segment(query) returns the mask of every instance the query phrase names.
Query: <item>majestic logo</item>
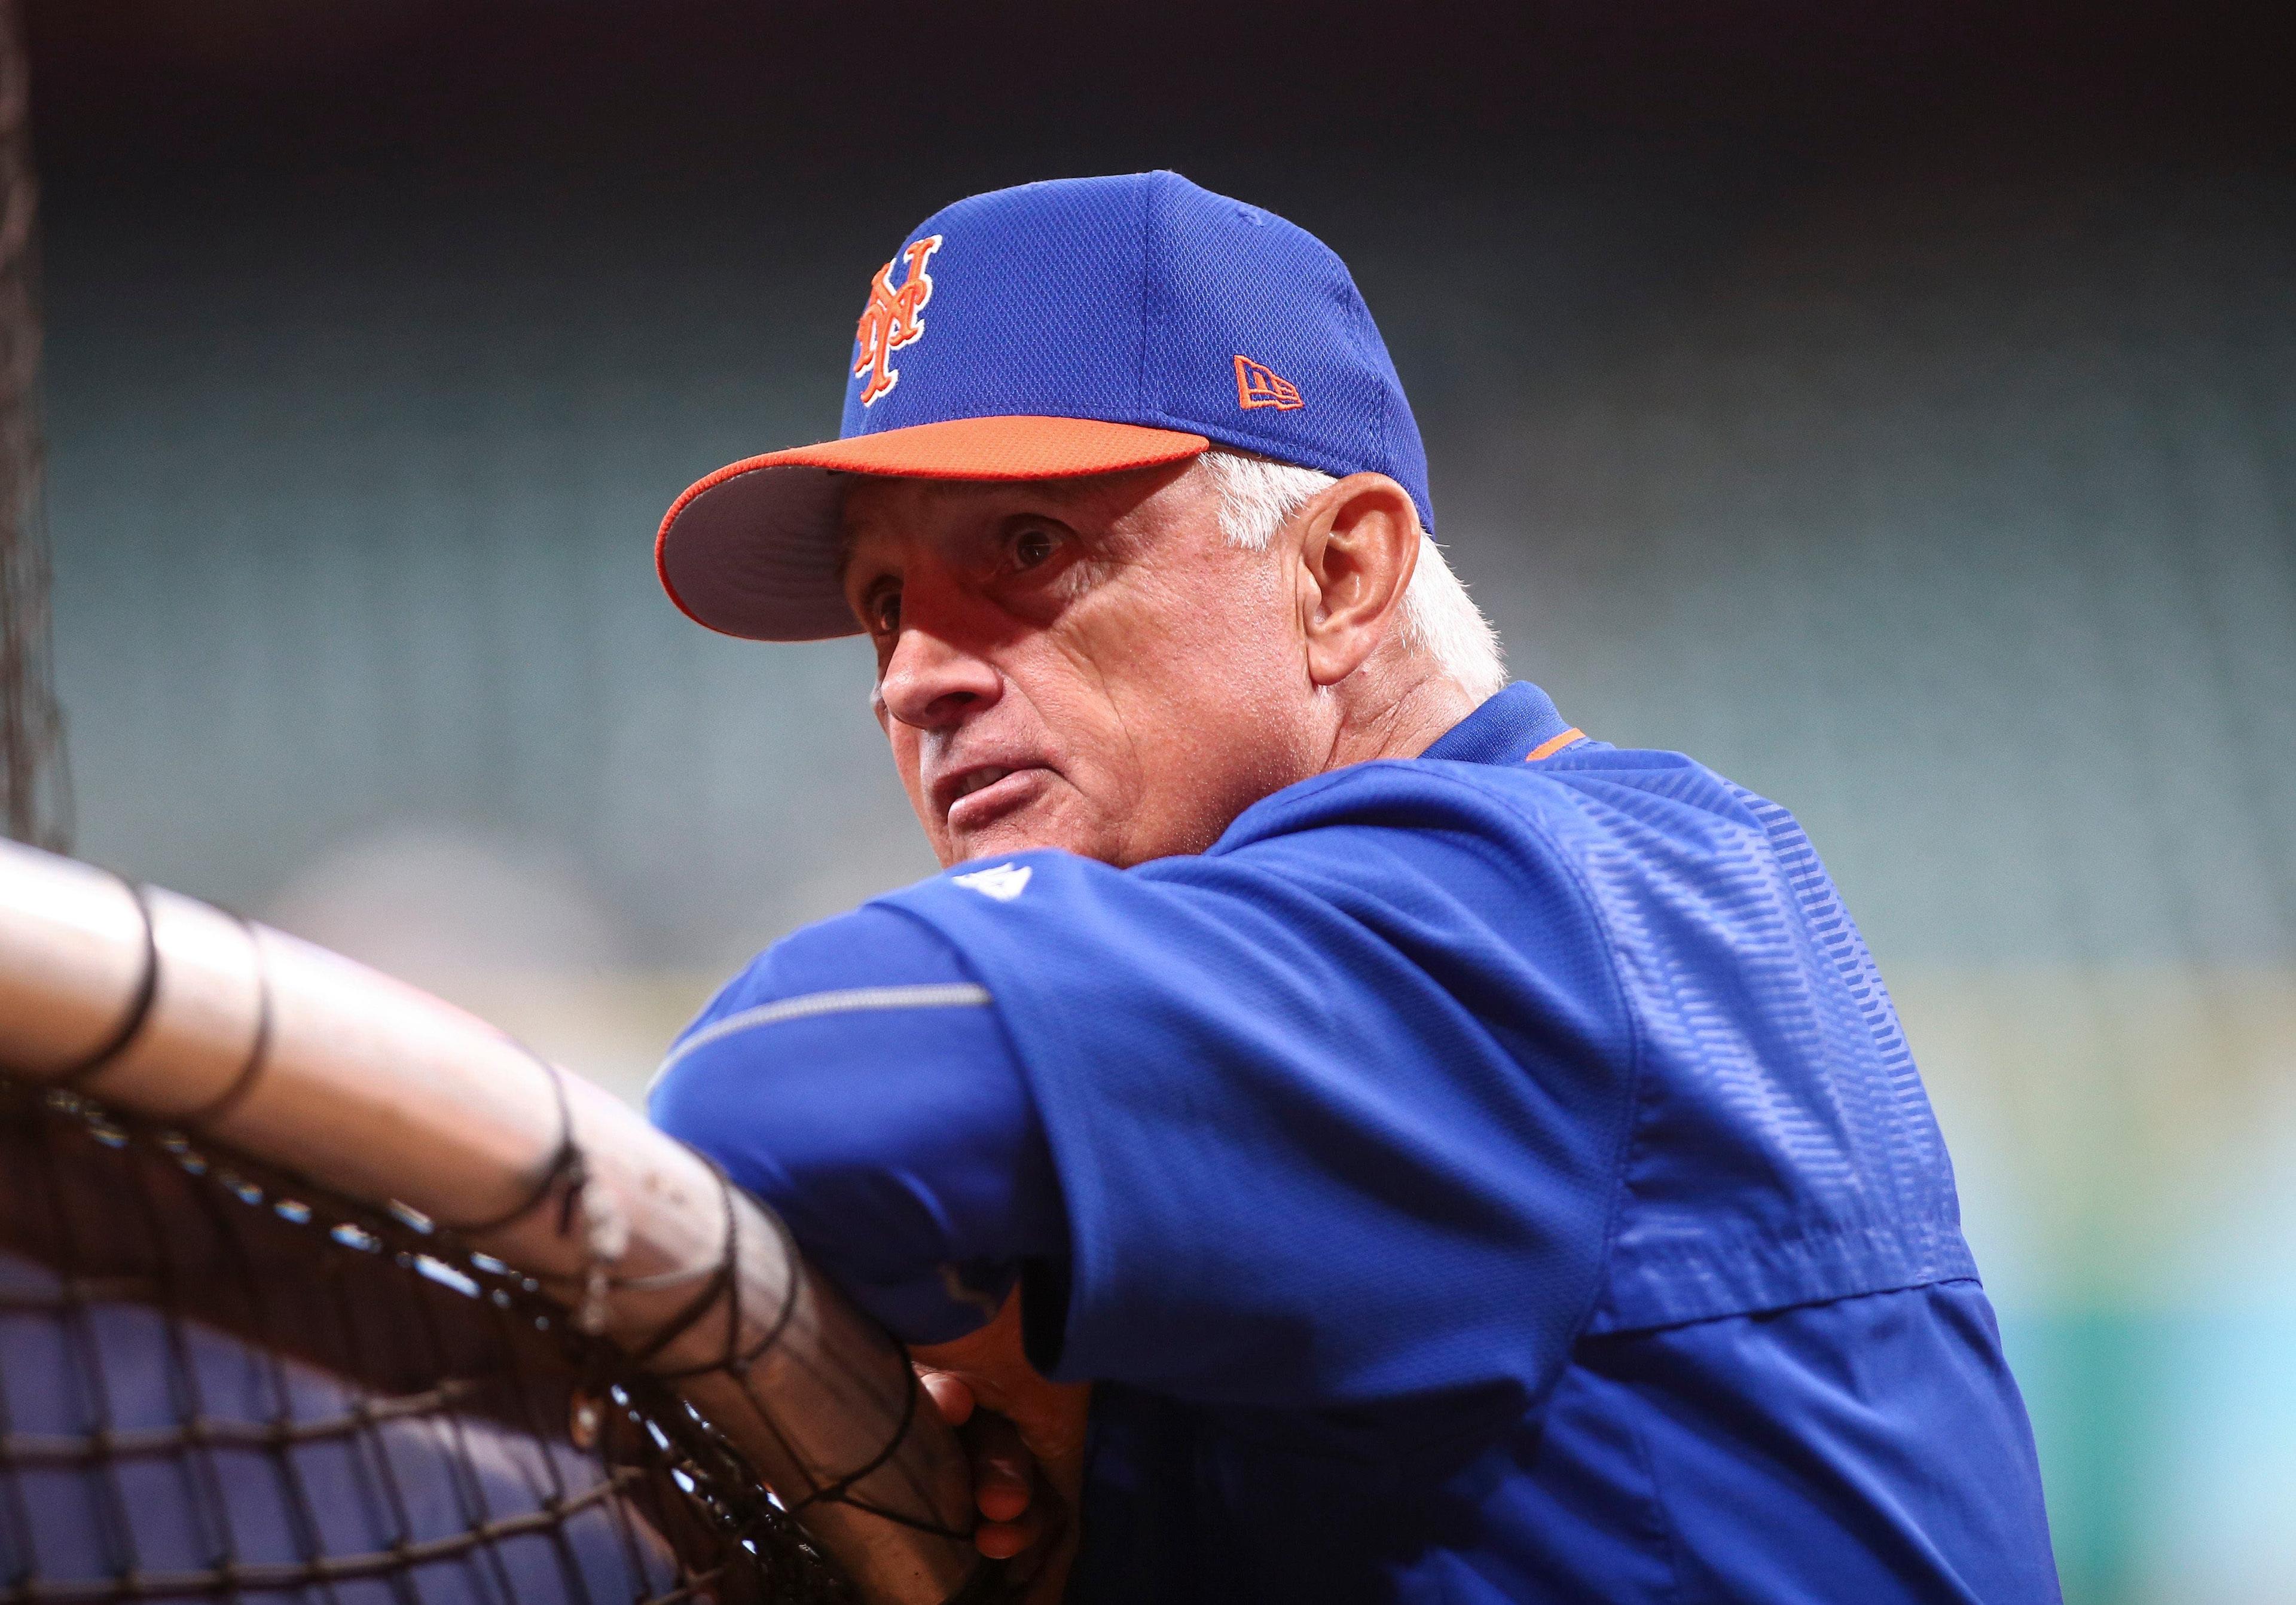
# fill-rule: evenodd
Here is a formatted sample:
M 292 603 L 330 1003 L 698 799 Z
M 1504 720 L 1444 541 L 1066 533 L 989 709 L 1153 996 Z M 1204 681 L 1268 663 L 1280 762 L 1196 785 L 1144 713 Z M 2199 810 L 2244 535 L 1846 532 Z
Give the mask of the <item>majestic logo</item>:
M 933 282 L 926 269 L 929 258 L 944 241 L 938 233 L 906 246 L 900 259 L 906 266 L 906 282 L 896 291 L 890 280 L 895 264 L 890 260 L 873 275 L 868 302 L 857 325 L 858 349 L 851 371 L 854 376 L 867 375 L 858 398 L 865 407 L 896 387 L 901 374 L 889 364 L 892 352 L 916 341 L 925 332 L 922 311 L 933 293 Z
M 1272 370 L 1239 354 L 1234 359 L 1240 407 L 1245 410 L 1269 407 L 1283 410 L 1298 409 L 1304 405 L 1300 390 L 1290 381 L 1275 373 Z
M 1033 873 L 1033 866 L 1006 864 L 952 877 L 953 882 L 996 901 L 1009 903 L 1018 897 L 1026 888 Z

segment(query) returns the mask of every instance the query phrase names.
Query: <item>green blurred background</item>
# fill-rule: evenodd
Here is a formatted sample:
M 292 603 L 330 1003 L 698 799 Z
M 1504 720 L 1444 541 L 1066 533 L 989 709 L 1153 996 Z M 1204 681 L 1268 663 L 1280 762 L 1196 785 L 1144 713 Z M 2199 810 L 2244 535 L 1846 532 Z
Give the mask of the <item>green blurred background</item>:
M 478 1007 L 571 1065 L 632 1091 L 717 979 L 791 926 L 931 870 L 867 714 L 865 651 L 736 644 L 685 625 L 652 584 L 651 531 L 683 485 L 735 455 L 834 433 L 843 359 L 868 274 L 918 217 L 960 193 L 1037 177 L 1164 165 L 1287 214 L 1347 256 L 1392 345 L 1430 445 L 1440 535 L 1526 676 L 1604 740 L 1685 749 L 1794 808 L 1811 829 L 1892 984 L 1957 1162 L 1966 1221 L 2035 1417 L 2067 1596 L 2078 1604 L 2296 1601 L 2296 198 L 2262 13 L 2062 16 L 1969 8 L 1662 8 L 795 6 L 678 4 L 53 4 L 31 9 L 36 131 L 45 186 L 56 676 L 70 722 L 81 853 L 265 917 Z

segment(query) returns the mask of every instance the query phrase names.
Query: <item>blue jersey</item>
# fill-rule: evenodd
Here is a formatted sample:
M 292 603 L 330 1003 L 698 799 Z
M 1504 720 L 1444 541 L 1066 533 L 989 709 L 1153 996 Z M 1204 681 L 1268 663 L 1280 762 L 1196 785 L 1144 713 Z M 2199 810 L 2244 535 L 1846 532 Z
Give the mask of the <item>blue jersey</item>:
M 1534 686 L 1514 685 L 1414 760 L 1357 765 L 1290 787 L 1247 810 L 1209 851 L 1121 870 L 1050 851 L 942 874 L 778 944 L 716 999 L 673 1052 L 653 1113 L 771 1201 L 830 1273 L 912 1340 L 954 1337 L 1023 1279 L 1031 1356 L 1054 1377 L 1097 1381 L 1076 1600 L 1128 1601 L 2053 1601 L 2058 1596 L 2030 1430 L 1960 1227 L 1948 1160 L 1885 989 L 1814 851 L 1788 813 L 1677 754 L 1620 750 L 1578 736 Z

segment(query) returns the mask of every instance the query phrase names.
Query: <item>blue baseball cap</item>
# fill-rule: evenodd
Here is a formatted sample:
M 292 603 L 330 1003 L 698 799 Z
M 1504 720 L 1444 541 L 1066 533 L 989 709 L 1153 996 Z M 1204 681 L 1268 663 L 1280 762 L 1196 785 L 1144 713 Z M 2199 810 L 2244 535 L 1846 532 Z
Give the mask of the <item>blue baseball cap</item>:
M 1433 529 L 1423 445 L 1384 342 L 1341 260 L 1312 235 L 1262 209 L 1210 192 L 1171 171 L 1037 183 L 959 201 L 922 223 L 873 279 L 854 346 L 839 439 L 736 461 L 692 486 L 669 508 L 655 544 L 658 572 L 673 602 L 698 623 L 734 636 L 789 642 L 858 634 L 840 585 L 840 510 L 846 474 L 1002 481 L 1100 474 L 1185 461 L 1218 444 L 1335 474 L 1382 471 L 1408 490 L 1425 528 Z

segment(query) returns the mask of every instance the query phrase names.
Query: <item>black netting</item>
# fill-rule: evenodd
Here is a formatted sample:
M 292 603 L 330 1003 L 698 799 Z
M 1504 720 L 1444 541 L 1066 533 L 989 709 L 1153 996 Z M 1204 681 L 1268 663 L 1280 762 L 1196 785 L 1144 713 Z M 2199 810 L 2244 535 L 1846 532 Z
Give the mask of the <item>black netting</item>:
M 0 1600 L 29 1602 L 208 1598 L 430 1605 L 522 1601 L 819 1601 L 847 1597 L 824 1560 L 732 1450 L 661 1381 L 604 1341 L 588 1337 L 531 1282 L 426 1221 L 363 1207 L 163 1126 L 116 1116 L 81 1096 L 0 1079 Z

